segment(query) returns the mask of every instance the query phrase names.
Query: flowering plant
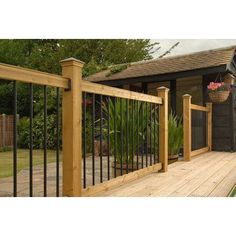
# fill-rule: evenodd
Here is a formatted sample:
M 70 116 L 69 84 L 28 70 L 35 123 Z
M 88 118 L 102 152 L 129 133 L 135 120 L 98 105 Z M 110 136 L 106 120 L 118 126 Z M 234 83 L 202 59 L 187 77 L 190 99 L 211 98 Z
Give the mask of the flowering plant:
M 224 91 L 229 91 L 229 86 L 223 82 L 218 83 L 214 82 L 210 82 L 210 83 L 207 87 L 209 92 L 213 92 Z

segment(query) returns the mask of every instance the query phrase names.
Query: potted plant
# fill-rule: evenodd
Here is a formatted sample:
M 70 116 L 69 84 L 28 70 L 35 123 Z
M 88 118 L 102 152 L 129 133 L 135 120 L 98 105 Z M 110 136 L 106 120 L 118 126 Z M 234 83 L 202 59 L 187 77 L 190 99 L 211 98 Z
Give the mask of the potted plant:
M 221 103 L 227 100 L 228 97 L 230 92 L 230 85 L 223 82 L 209 82 L 211 83 L 207 86 L 210 99 L 215 103 Z
M 170 161 L 177 160 L 179 156 L 180 148 L 182 147 L 183 143 L 183 126 L 181 120 L 177 116 L 172 113 L 171 113 L 169 117 L 168 124 L 168 158 Z
M 117 176 L 121 175 L 121 168 L 122 170 L 122 174 L 125 174 L 141 167 L 141 159 L 137 162 L 136 155 L 139 154 L 139 160 L 141 156 L 140 149 L 141 145 L 146 141 L 146 138 L 152 136 L 153 141 L 154 133 L 155 132 L 158 132 L 158 128 L 155 129 L 153 128 L 151 133 L 146 134 L 146 128 L 150 126 L 150 119 L 146 119 L 149 114 L 155 110 L 150 111 L 150 107 L 142 109 L 142 105 L 145 103 L 138 102 L 134 104 L 136 105 L 132 108 L 130 103 L 127 108 L 127 105 L 125 102 L 120 99 L 116 99 L 114 103 L 114 99 L 108 98 L 107 103 L 103 103 L 103 110 L 106 116 L 109 116 L 109 124 L 110 146 L 111 152 L 113 156 L 116 156 L 116 163 L 115 160 L 112 164 L 113 176 L 115 171 Z M 158 149 L 158 145 L 152 145 L 152 153 Z M 152 119 L 152 127 L 154 127 L 154 121 L 155 123 L 157 128 L 157 120 Z M 129 115 L 128 119 L 126 119 L 127 111 L 129 111 Z M 108 134 L 108 129 L 106 129 L 105 134 Z M 159 134 L 156 133 L 156 141 Z M 137 120 L 139 120 L 139 125 L 137 125 Z M 104 125 L 108 127 L 108 123 Z M 134 112 L 134 115 L 131 113 Z M 126 148 L 128 145 L 128 149 Z

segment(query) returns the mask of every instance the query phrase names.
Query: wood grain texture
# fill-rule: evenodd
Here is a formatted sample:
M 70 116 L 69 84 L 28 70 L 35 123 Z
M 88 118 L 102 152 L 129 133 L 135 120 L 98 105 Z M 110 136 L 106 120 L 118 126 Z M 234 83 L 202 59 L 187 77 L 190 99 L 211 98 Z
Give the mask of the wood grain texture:
M 206 103 L 206 106 L 208 109 L 209 110 L 207 114 L 207 144 L 209 148 L 209 151 L 212 151 L 212 103 Z
M 82 69 L 83 65 L 81 62 L 74 59 L 70 59 L 61 62 L 63 76 L 68 77 L 71 81 L 71 90 L 63 90 L 62 109 L 62 128 L 63 160 L 63 196 L 81 196 L 81 192 L 82 188 L 81 184 L 82 172 L 82 92 L 81 88 L 82 74 Z
M 191 104 L 190 108 L 193 110 L 195 110 L 209 112 L 209 108 L 207 107 L 197 105 L 193 104 Z
M 100 84 L 98 84 L 86 81 L 82 81 L 81 87 L 82 85 L 82 91 L 85 92 L 98 94 L 116 97 L 130 99 L 147 102 L 158 104 L 162 104 L 162 99 L 159 97 L 149 95 L 135 92 L 130 91 L 122 89 L 112 87 Z
M 169 89 L 164 87 L 159 87 L 161 88 L 157 88 L 157 95 L 162 98 L 163 102 L 163 103 L 159 108 L 159 157 L 160 161 L 162 164 L 162 171 L 165 172 L 167 171 L 168 167 L 168 95 Z
M 138 179 L 155 171 L 158 171 L 162 169 L 162 164 L 160 163 L 153 165 L 136 171 L 126 174 L 102 183 L 94 186 L 88 187 L 87 188 L 82 190 L 82 196 L 92 196 L 101 192 L 107 191 L 113 188 L 118 187 L 122 185 Z
M 190 161 L 191 159 L 191 96 L 187 94 L 185 95 L 183 95 L 183 120 L 184 138 L 183 144 L 184 148 L 184 160 L 186 161 Z
M 191 150 L 191 155 L 190 153 L 191 157 L 192 157 L 202 154 L 209 151 L 209 147 L 205 147 L 203 148 L 192 151 Z
M 215 152 L 211 152 L 202 154 L 200 156 L 192 158 L 191 162 L 179 161 L 170 165 L 167 172 L 159 173 L 153 173 L 129 183 L 113 189 L 99 193 L 93 196 L 122 197 L 161 197 L 159 196 L 165 197 L 170 196 L 175 197 L 179 196 L 186 197 L 186 196 L 193 197 L 226 197 L 232 188 L 236 183 L 236 174 L 235 170 L 236 166 L 236 153 L 222 152 Z
M 18 81 L 23 82 L 31 83 L 35 84 L 44 85 L 62 88 L 67 89 L 68 87 L 68 79 L 60 76 L 34 70 L 24 68 L 5 64 L 0 63 L 0 78 L 2 79 Z

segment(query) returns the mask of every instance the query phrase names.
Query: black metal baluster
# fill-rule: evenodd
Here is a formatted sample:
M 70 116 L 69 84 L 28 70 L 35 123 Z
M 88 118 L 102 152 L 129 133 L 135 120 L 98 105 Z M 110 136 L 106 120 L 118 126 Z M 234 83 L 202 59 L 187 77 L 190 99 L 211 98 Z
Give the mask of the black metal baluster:
M 128 131 L 129 127 L 129 101 L 130 100 L 126 99 L 126 173 L 130 172 L 129 171 L 128 168 L 129 162 L 128 164 L 129 158 L 129 129 Z
M 121 154 L 120 157 L 121 155 L 120 159 L 121 157 L 120 162 L 120 171 L 122 176 L 123 174 L 123 101 L 124 100 L 120 99 L 120 107 L 121 115 L 120 113 L 121 117 L 120 132 L 120 145 L 121 151 L 120 149 Z
M 157 133 L 156 124 L 156 104 L 154 104 L 154 151 L 153 149 L 154 153 L 154 164 L 158 163 L 156 161 L 156 144 L 157 146 L 156 141 L 156 131 Z
M 107 172 L 107 177 L 109 181 L 110 179 L 110 103 L 111 101 L 109 97 L 108 96 L 107 102 L 108 100 L 107 107 L 107 114 L 108 112 L 107 117 L 108 132 L 107 136 L 108 134 L 107 141 L 107 169 L 108 167 Z
M 114 101 L 114 177 L 118 176 L 117 175 L 116 168 L 117 170 L 117 98 L 115 98 Z
M 158 147 L 157 152 L 157 163 L 161 162 L 160 161 L 160 153 L 159 155 L 160 150 L 159 146 L 160 132 L 159 117 L 160 105 L 158 105 L 157 114 L 157 118 L 158 124 L 157 122 L 158 127 L 157 125 L 158 132 L 157 141 L 157 149 Z
M 29 196 L 32 197 L 33 195 L 33 87 L 32 83 L 29 84 L 30 102 L 30 125 L 29 129 L 30 133 L 30 140 L 29 149 L 30 147 L 29 153 L 30 157 L 29 158 Z
M 145 142 L 146 146 L 145 144 L 146 158 L 146 168 L 148 165 L 148 104 L 146 101 L 146 115 L 145 113 L 146 117 L 146 131 L 145 134 L 146 132 L 145 138 L 145 140 L 146 144 Z
M 137 171 L 139 168 L 139 101 L 136 101 L 137 105 L 137 115 L 136 113 L 137 117 L 137 155 L 136 153 L 137 157 L 136 160 L 137 164 L 136 162 Z
M 44 85 L 44 197 L 48 196 L 47 195 L 47 87 L 48 86 Z
M 60 145 L 59 132 L 60 132 L 59 128 L 59 124 L 60 120 L 59 121 L 60 111 L 60 91 L 58 87 L 56 90 L 56 196 L 59 197 L 60 195 L 59 177 L 59 165 L 60 149 Z
M 86 188 L 86 96 L 87 98 L 85 91 L 83 94 L 83 187 Z
M 145 146 L 144 140 L 145 142 L 144 137 L 144 128 L 145 124 L 144 113 L 144 104 L 142 101 L 141 108 L 141 118 L 142 116 L 141 122 L 142 120 L 141 127 L 142 134 L 141 147 L 141 155 L 142 169 L 144 166 L 144 144 Z
M 103 154 L 103 149 L 102 144 L 103 134 L 102 130 L 103 126 L 102 128 L 103 124 L 103 118 L 102 105 L 103 95 L 100 95 L 100 181 L 102 184 L 103 180 L 103 168 L 102 170 L 103 166 L 102 160 Z
M 13 120 L 13 196 L 16 197 L 17 197 L 17 85 L 15 80 L 13 83 L 13 105 L 14 109 L 13 114 L 14 115 Z
M 134 103 L 135 105 L 134 100 L 132 100 L 132 105 L 131 103 L 132 109 L 132 172 L 134 169 Z
M 91 139 L 92 143 L 92 185 L 95 185 L 95 150 L 94 146 L 95 136 L 94 130 L 95 122 L 95 94 L 92 94 L 92 141 Z
M 152 103 L 149 104 L 150 108 L 150 148 L 149 146 L 150 150 L 150 165 L 152 165 Z

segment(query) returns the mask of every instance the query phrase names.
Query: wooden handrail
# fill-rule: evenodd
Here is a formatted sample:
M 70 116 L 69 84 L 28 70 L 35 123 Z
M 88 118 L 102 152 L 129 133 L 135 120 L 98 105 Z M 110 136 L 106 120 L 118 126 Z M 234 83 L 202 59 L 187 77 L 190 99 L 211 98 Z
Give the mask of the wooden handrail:
M 82 81 L 82 91 L 85 92 L 99 94 L 103 95 L 116 97 L 121 98 L 131 99 L 139 101 L 148 102 L 158 104 L 162 104 L 162 99 L 163 98 L 150 95 L 139 93 L 127 90 L 116 88 L 100 84 L 98 84 L 86 81 Z
M 196 110 L 200 111 L 209 112 L 209 108 L 207 107 L 197 105 L 193 104 L 190 105 L 192 106 L 190 106 L 192 110 Z
M 42 85 L 46 85 L 56 87 L 67 89 L 69 88 L 68 79 L 64 78 L 61 76 L 47 73 L 34 70 L 6 64 L 0 63 L 0 79 L 11 80 L 36 84 Z

